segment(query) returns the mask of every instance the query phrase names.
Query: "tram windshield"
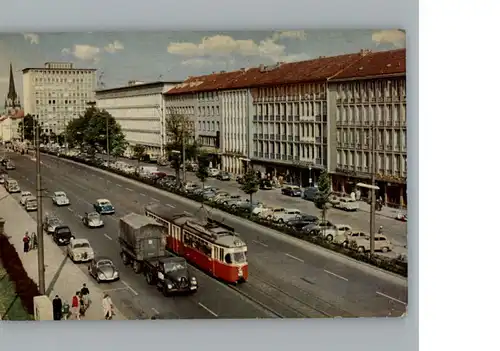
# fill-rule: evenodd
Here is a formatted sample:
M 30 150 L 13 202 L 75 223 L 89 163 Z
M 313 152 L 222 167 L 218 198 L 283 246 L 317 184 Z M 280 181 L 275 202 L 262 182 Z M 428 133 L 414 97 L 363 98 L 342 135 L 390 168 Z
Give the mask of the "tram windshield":
M 236 253 L 226 254 L 225 259 L 226 263 L 231 264 L 239 264 L 246 263 L 247 261 L 246 252 L 234 252 Z

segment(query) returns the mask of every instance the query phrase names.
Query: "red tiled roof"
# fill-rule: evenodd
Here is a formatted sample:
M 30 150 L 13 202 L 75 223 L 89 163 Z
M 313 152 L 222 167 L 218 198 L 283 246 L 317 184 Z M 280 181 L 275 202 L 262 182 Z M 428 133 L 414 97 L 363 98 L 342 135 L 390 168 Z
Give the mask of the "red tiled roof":
M 364 57 L 356 63 L 338 73 L 330 78 L 329 80 L 343 80 L 364 79 L 381 76 L 401 74 L 406 74 L 406 49 L 399 49 L 397 50 L 374 52 Z
M 273 68 L 249 68 L 231 72 L 220 72 L 198 77 L 191 77 L 182 83 L 168 91 L 168 95 L 191 93 L 228 89 L 237 89 L 263 86 L 311 82 L 332 79 L 360 78 L 376 75 L 404 73 L 406 68 L 405 63 L 406 49 L 373 53 L 365 52 L 329 57 L 324 57 L 316 59 L 289 63 L 282 63 Z

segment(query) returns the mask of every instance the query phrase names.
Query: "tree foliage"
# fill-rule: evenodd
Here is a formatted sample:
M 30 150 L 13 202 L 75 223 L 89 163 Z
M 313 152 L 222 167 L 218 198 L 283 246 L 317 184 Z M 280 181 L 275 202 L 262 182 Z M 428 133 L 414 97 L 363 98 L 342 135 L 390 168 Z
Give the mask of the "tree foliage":
M 198 158 L 198 169 L 196 173 L 197 178 L 204 184 L 206 180 L 209 176 L 209 172 L 208 172 L 210 161 L 207 154 L 203 153 L 199 155 L 198 154 L 197 160 Z
M 315 206 L 322 210 L 322 216 L 324 220 L 326 217 L 327 204 L 331 195 L 331 180 L 330 176 L 325 169 L 321 174 L 318 180 L 318 192 L 314 199 Z
M 68 144 L 72 147 L 79 146 L 77 147 L 88 148 L 91 152 L 97 150 L 107 150 L 106 129 L 107 125 L 109 139 L 110 153 L 117 156 L 121 156 L 126 149 L 127 145 L 125 138 L 120 126 L 116 121 L 114 117 L 105 110 L 92 106 L 86 110 L 84 114 L 78 118 L 71 120 L 68 124 L 65 131 Z
M 19 136 L 25 140 L 33 141 L 34 139 L 36 126 L 38 126 L 38 122 L 33 115 L 29 114 L 27 114 L 23 119 L 22 121 L 18 123 L 18 126 L 17 131 Z
M 133 146 L 133 154 L 136 159 L 137 157 L 138 163 L 139 163 L 145 155 L 146 151 L 145 145 L 137 144 Z
M 258 176 L 256 171 L 252 169 L 248 169 L 243 178 L 241 189 L 244 193 L 250 196 L 250 201 L 253 206 L 253 194 L 254 194 L 259 190 L 260 180 Z

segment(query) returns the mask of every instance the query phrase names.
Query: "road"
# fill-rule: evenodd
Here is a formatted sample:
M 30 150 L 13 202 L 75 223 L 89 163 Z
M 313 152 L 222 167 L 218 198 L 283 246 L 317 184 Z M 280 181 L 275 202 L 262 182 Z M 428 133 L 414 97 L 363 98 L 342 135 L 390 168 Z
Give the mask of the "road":
M 237 291 L 199 272 L 200 290 L 195 296 L 166 299 L 152 287 L 147 286 L 142 276 L 136 276 L 129 268 L 121 267 L 124 281 L 113 284 L 113 299 L 117 299 L 132 310 L 149 311 L 155 308 L 161 313 L 173 318 L 256 318 L 277 317 L 398 316 L 404 312 L 407 299 L 407 284 L 404 280 L 331 254 L 320 254 L 308 244 L 303 242 L 291 242 L 290 238 L 243 220 L 224 215 L 225 222 L 234 227 L 247 242 L 249 249 L 250 278 L 247 283 L 237 287 Z M 174 211 L 196 213 L 199 207 L 188 200 L 177 197 L 171 194 L 94 169 L 51 156 L 43 155 L 42 160 L 43 186 L 50 192 L 61 190 L 66 191 L 72 202 L 71 207 L 55 209 L 75 231 L 77 235 L 88 238 L 98 253 L 112 258 L 119 265 L 117 237 L 117 218 L 131 212 L 143 213 L 144 205 L 153 202 L 160 202 L 171 207 Z M 106 225 L 102 230 L 88 230 L 80 222 L 80 216 L 90 209 L 96 198 L 106 197 L 116 206 L 117 215 L 105 217 Z M 22 186 L 34 192 L 35 174 L 35 163 L 27 156 L 11 155 L 18 168 L 10 173 L 19 180 Z M 50 199 L 46 199 L 46 208 L 51 208 Z M 213 211 L 214 218 L 221 215 L 217 211 Z
M 271 190 L 260 190 L 254 196 L 255 199 L 269 206 L 284 207 L 297 209 L 304 213 L 315 215 L 320 215 L 319 211 L 312 202 L 304 200 L 300 198 L 294 198 L 287 196 L 281 194 L 281 189 L 275 189 Z M 407 254 L 407 224 L 385 216 L 376 215 L 376 227 L 383 226 L 385 235 L 395 244 L 394 252 L 386 254 L 386 256 L 395 257 L 400 254 Z M 350 225 L 354 228 L 370 232 L 370 224 L 369 213 L 363 211 L 351 212 L 347 212 L 336 209 L 332 209 L 327 212 L 327 219 L 333 223 Z M 234 181 L 220 181 L 214 178 L 209 178 L 205 184 L 214 186 L 222 190 L 247 197 L 240 189 L 240 186 Z M 188 181 L 199 182 L 194 173 L 187 172 L 186 177 Z M 157 167 L 162 171 L 168 174 L 175 174 L 174 170 L 168 167 Z M 137 165 L 137 161 L 124 158 L 120 158 L 119 160 L 135 166 Z M 394 211 L 385 211 L 389 215 L 395 216 Z M 98 155 L 105 160 L 106 160 L 106 155 Z M 363 203 L 362 205 L 369 206 Z M 146 165 L 145 163 L 140 163 Z

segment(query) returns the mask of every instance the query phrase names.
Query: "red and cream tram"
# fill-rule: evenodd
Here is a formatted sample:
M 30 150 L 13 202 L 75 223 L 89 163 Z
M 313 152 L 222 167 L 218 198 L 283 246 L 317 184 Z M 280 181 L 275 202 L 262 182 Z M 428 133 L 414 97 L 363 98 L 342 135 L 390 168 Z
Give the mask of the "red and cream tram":
M 245 242 L 235 233 L 234 229 L 220 222 L 210 219 L 206 223 L 202 223 L 192 216 L 183 213 L 179 214 L 172 214 L 170 209 L 158 204 L 145 206 L 145 215 L 154 219 L 166 227 L 166 245 L 167 249 L 183 257 L 188 261 L 213 276 L 224 281 L 231 283 L 245 282 L 248 278 L 248 263 L 246 257 L 247 247 Z

